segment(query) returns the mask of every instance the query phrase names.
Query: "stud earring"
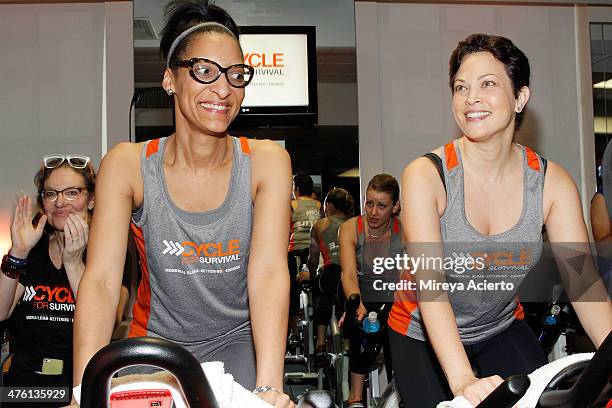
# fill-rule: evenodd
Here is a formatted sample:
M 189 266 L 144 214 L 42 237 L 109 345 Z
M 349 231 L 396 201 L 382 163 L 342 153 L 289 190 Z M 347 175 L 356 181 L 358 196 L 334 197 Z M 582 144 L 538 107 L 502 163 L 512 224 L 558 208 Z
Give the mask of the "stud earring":
M 168 95 L 173 95 L 174 93 L 175 92 L 171 89 L 169 89 L 166 91 Z

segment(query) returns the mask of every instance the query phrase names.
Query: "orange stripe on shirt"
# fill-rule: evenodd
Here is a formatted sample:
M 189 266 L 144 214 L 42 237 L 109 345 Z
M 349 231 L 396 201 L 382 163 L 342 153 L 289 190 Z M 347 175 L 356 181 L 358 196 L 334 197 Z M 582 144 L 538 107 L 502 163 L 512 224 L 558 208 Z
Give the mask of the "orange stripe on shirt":
M 527 163 L 529 167 L 539 172 L 540 170 L 540 161 L 539 163 L 538 155 L 532 150 L 528 147 L 525 147 L 526 154 L 527 158 Z
M 133 318 L 128 337 L 141 337 L 147 335 L 147 330 L 150 314 L 151 298 L 151 294 L 149 276 L 144 238 L 141 227 L 136 226 L 133 222 L 130 227 L 134 235 L 134 239 L 139 255 L 141 268 L 142 278 L 138 288 L 137 298 L 133 306 L 132 314 Z
M 516 303 L 517 301 L 517 306 L 514 312 L 514 315 L 517 320 L 524 320 L 525 316 L 524 311 L 522 305 L 517 296 Z
M 388 325 L 390 328 L 403 335 L 407 335 L 408 330 L 412 319 L 412 314 L 418 307 L 416 292 L 407 290 L 403 291 L 395 291 L 395 299 L 388 318 Z M 414 276 L 408 271 L 403 271 L 399 280 L 414 281 Z
M 152 140 L 147 143 L 146 152 L 146 158 L 148 158 L 153 154 L 157 153 L 159 149 L 159 139 L 156 139 Z
M 323 261 L 323 266 L 327 266 L 331 264 L 332 264 L 331 256 L 328 247 L 322 238 L 319 238 L 319 242 L 318 243 Z
M 447 143 L 444 147 L 446 162 L 446 166 L 448 171 L 452 170 L 455 166 L 456 167 L 459 163 L 457 155 L 454 144 L 451 140 L 451 142 Z
M 360 233 L 364 232 L 364 229 L 363 218 L 360 214 L 357 218 L 357 229 L 358 233 Z
M 242 152 L 246 154 L 250 154 L 250 148 L 248 139 L 245 137 L 240 137 L 239 139 L 240 141 Z

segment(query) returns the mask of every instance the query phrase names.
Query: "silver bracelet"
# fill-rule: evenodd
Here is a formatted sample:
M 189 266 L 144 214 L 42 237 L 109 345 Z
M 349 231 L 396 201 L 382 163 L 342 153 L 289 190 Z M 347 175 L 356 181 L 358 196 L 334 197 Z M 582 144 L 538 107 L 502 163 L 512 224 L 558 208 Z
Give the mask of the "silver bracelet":
M 275 388 L 271 386 L 259 386 L 261 387 L 256 387 L 252 392 L 252 393 L 258 395 L 256 394 L 264 393 L 270 391 L 274 391 L 278 393 L 282 393 Z

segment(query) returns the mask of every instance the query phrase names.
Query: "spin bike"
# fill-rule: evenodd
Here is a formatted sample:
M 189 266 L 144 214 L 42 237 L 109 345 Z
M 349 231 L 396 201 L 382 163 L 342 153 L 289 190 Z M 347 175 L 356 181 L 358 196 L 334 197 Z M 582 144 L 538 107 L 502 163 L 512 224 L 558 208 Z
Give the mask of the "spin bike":
M 184 347 L 163 339 L 146 337 L 124 339 L 111 343 L 95 354 L 86 367 L 83 378 L 80 406 L 84 408 L 107 408 L 109 403 L 110 377 L 120 369 L 135 365 L 148 365 L 167 370 L 176 378 L 185 403 L 189 408 L 220 408 L 212 389 L 197 359 Z M 130 395 L 122 394 L 122 402 L 130 401 L 135 406 L 157 407 L 170 406 L 171 402 L 160 397 L 151 399 L 151 394 L 143 390 L 129 391 Z M 331 394 L 324 391 L 312 391 L 304 395 L 298 403 L 298 408 L 334 408 Z M 137 404 L 138 399 L 144 399 L 145 405 Z

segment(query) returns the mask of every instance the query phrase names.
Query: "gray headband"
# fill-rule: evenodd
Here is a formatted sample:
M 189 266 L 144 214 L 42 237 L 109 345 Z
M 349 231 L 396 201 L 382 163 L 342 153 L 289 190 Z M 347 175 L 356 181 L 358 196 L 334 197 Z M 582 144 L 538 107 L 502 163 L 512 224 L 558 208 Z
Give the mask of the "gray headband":
M 186 30 L 176 37 L 172 44 L 168 53 L 167 60 L 167 68 L 170 68 L 170 60 L 172 56 L 175 49 L 182 40 L 187 36 L 197 30 L 204 27 L 210 26 L 214 26 L 218 27 L 222 29 L 229 34 L 238 41 L 233 32 L 223 25 L 216 22 L 208 21 L 193 26 Z

